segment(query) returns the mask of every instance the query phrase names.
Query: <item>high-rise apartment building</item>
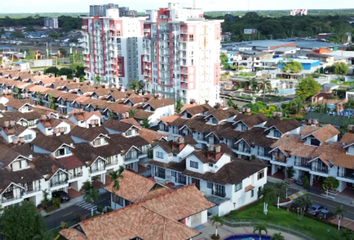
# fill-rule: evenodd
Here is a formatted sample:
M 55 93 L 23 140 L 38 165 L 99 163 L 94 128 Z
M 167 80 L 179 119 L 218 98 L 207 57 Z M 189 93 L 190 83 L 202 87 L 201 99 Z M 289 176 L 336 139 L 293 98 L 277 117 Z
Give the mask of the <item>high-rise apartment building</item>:
M 58 18 L 54 17 L 56 18 L 44 18 L 44 26 L 52 29 L 57 29 L 59 26 L 58 22 Z
M 179 3 L 169 3 L 167 8 L 161 8 L 158 10 L 146 10 L 147 19 L 144 24 L 144 55 L 142 59 L 142 72 L 148 84 L 148 88 L 153 94 L 157 93 L 164 97 L 169 97 L 177 100 L 181 100 L 185 103 L 193 102 L 204 103 L 207 99 L 211 105 L 219 102 L 220 59 L 221 24 L 222 20 L 205 20 L 202 9 L 192 8 L 180 8 Z
M 141 62 L 143 51 L 143 21 L 145 18 L 119 16 L 119 5 L 110 4 L 100 7 L 96 6 L 90 6 L 90 17 L 83 17 L 83 23 L 85 47 L 84 54 L 86 80 L 95 80 L 100 79 L 100 82 L 112 86 L 121 86 L 128 87 L 130 81 L 135 80 L 141 80 L 144 78 L 141 71 Z M 105 11 L 104 16 L 102 11 Z

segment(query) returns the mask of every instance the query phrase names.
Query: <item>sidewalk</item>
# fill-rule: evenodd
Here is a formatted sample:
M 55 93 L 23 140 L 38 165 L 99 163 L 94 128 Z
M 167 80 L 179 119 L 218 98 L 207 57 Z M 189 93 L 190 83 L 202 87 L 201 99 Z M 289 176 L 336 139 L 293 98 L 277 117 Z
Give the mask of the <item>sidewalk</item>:
M 234 228 L 224 225 L 220 227 L 218 227 L 218 234 L 220 235 L 220 239 L 224 239 L 227 237 L 237 234 L 253 234 L 253 227 L 238 227 Z M 211 236 L 215 233 L 215 227 L 210 224 L 212 223 L 208 222 L 202 225 L 204 227 L 197 229 L 202 233 L 195 238 L 198 240 L 211 240 Z M 286 240 L 302 240 L 304 239 L 299 237 L 283 232 L 282 233 Z M 279 233 L 279 231 L 271 229 L 268 229 L 268 236 L 272 236 L 275 233 Z
M 350 206 L 354 206 L 354 198 L 350 198 L 336 195 L 334 198 L 330 198 L 325 196 L 320 190 L 311 188 L 307 189 L 306 189 L 303 187 L 296 184 L 290 184 L 289 187 L 296 190 L 302 191 L 306 191 L 310 194 L 312 194 L 322 198 L 327 199 L 333 200 L 342 204 Z M 267 178 L 269 183 L 275 183 L 280 182 L 285 180 L 275 178 L 268 176 Z

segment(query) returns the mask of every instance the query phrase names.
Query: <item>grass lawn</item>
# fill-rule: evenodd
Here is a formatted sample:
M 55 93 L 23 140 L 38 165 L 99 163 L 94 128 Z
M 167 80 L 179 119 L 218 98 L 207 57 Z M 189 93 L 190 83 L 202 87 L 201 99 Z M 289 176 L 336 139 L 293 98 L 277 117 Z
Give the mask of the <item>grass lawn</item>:
M 289 228 L 305 234 L 312 238 L 317 240 L 338 239 L 337 235 L 338 233 L 337 228 L 322 222 L 304 216 L 301 222 L 298 219 L 297 213 L 292 212 L 282 209 L 278 209 L 274 206 L 269 205 L 268 210 L 268 214 L 267 216 L 263 214 L 263 202 L 261 202 L 256 205 L 250 207 L 244 210 L 239 211 L 234 219 L 235 221 L 240 220 L 249 220 L 265 222 Z M 229 221 L 233 219 L 228 218 Z M 330 232 L 327 231 L 330 229 Z

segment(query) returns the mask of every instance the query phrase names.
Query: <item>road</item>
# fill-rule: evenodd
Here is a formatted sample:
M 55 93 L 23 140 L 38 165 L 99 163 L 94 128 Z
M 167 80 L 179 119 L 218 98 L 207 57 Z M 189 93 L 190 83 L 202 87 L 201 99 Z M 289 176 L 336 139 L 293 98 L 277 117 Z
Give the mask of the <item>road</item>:
M 320 196 L 320 191 L 312 190 L 308 190 L 310 191 L 307 191 L 310 195 L 312 199 L 313 203 L 319 204 L 324 206 L 328 208 L 331 212 L 334 212 L 337 207 L 341 205 L 343 205 L 343 208 L 347 211 L 344 217 L 353 220 L 354 220 L 354 206 L 351 206 L 343 204 L 331 199 L 327 198 L 323 197 L 325 196 Z M 294 193 L 299 191 L 299 190 L 295 188 L 289 187 L 288 190 L 288 195 L 290 195 Z M 268 182 L 267 184 L 272 185 L 274 184 Z
M 45 217 L 44 218 L 46 224 L 48 229 L 52 229 L 57 227 L 60 226 L 61 222 L 68 222 L 72 221 L 76 218 L 77 214 L 84 215 L 90 214 L 92 212 L 88 209 L 85 209 L 81 207 L 77 206 L 77 203 L 76 205 L 65 208 L 62 210 L 54 213 Z M 99 200 L 97 205 L 103 207 L 109 205 L 110 205 L 110 193 L 106 192 L 106 193 L 101 194 L 101 199 Z

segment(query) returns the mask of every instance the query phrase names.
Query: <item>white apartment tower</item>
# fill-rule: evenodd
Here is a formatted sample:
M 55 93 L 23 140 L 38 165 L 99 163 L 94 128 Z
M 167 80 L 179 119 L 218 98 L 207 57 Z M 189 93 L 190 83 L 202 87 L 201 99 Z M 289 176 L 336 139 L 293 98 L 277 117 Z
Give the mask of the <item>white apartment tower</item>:
M 120 86 L 129 87 L 129 81 L 145 79 L 141 72 L 141 62 L 143 51 L 143 22 L 144 18 L 120 16 L 118 7 L 105 5 L 105 15 L 100 17 L 102 11 L 95 11 L 91 9 L 89 17 L 83 17 L 83 24 L 85 45 L 84 55 L 86 80 L 92 80 L 96 81 L 98 75 L 102 84 L 116 87 Z
M 204 103 L 207 99 L 212 106 L 219 101 L 220 58 L 221 24 L 222 20 L 205 20 L 202 9 L 192 8 L 180 8 L 179 3 L 168 3 L 168 8 L 161 8 L 158 10 L 146 10 L 147 18 L 144 24 L 144 56 L 142 60 L 142 72 L 147 83 L 147 88 L 154 94 L 159 94 L 164 98 L 170 97 L 176 100 L 181 100 L 185 103 L 193 102 Z

